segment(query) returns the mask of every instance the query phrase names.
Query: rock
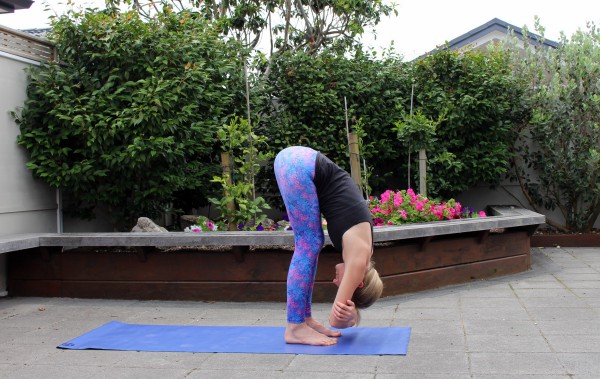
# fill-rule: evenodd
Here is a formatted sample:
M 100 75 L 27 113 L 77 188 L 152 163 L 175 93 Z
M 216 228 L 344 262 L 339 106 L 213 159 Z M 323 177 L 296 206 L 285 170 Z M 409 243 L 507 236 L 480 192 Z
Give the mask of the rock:
M 138 220 L 137 224 L 132 228 L 131 232 L 169 232 L 163 227 L 161 227 L 156 224 L 150 219 L 146 217 L 139 217 Z

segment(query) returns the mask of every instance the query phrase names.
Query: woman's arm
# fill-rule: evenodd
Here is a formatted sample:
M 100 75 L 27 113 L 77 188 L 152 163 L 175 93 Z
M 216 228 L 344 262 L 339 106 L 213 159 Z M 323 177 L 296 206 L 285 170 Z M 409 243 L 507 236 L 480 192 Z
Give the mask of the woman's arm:
M 364 276 L 365 266 L 360 264 L 352 264 L 346 263 L 343 277 L 335 298 L 330 315 L 329 322 L 332 327 L 341 329 L 350 327 L 355 325 L 357 317 L 357 311 L 351 299 L 354 292 L 362 283 Z
M 354 293 L 358 287 L 363 285 L 363 281 L 371 258 L 372 251 L 371 226 L 367 221 L 356 225 L 349 229 L 343 236 L 343 250 L 342 254 L 345 268 L 330 315 L 330 326 L 337 328 L 346 328 L 355 325 L 357 318 L 357 312 L 356 308 L 351 300 Z

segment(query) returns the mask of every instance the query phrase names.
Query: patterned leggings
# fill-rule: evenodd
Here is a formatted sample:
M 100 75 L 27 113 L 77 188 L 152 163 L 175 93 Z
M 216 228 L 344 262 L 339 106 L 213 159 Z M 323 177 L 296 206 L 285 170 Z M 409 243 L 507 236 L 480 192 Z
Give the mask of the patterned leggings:
M 321 214 L 315 185 L 313 181 L 315 173 L 315 163 L 318 152 L 309 148 L 296 146 L 287 148 L 281 151 L 275 159 L 274 166 L 277 182 L 287 210 L 288 216 L 294 232 L 295 242 L 295 248 L 288 272 L 287 283 L 287 322 L 296 324 L 304 322 L 306 318 L 311 316 L 311 303 L 319 253 L 324 243 L 324 236 L 321 221 Z

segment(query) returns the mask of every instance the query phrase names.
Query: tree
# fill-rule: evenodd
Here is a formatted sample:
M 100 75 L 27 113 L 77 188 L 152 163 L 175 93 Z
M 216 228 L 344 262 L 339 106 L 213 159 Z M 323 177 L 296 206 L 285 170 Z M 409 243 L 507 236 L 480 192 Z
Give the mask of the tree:
M 477 50 L 461 51 L 451 51 L 447 49 L 441 49 L 413 63 L 411 75 L 415 84 L 415 109 L 419 109 L 423 115 L 432 120 L 442 120 L 437 127 L 435 146 L 427 150 L 428 170 L 428 193 L 435 197 L 450 198 L 479 184 L 497 185 L 508 172 L 511 155 L 510 148 L 514 143 L 515 137 L 513 126 L 520 119 L 522 90 L 517 81 L 511 74 L 508 53 Z
M 513 161 L 514 177 L 519 183 L 524 194 L 533 208 L 541 214 L 542 208 L 559 210 L 565 221 L 547 218 L 547 223 L 562 231 L 574 231 L 585 232 L 591 230 L 600 212 L 600 29 L 589 23 L 587 31 L 576 31 L 569 40 L 562 34 L 558 49 L 545 49 L 541 43 L 526 43 L 524 52 L 513 45 L 505 46 L 512 54 L 513 74 L 529 87 L 524 99 L 530 112 L 518 129 L 519 139 L 515 147 L 515 156 Z M 536 27 L 544 33 L 536 19 Z
M 427 197 L 426 172 L 426 151 L 434 148 L 436 128 L 442 120 L 443 115 L 437 120 L 433 120 L 426 117 L 418 110 L 413 113 L 403 114 L 401 120 L 395 123 L 395 129 L 398 138 L 406 148 L 408 155 L 408 175 L 407 180 L 408 184 L 408 188 L 412 188 L 410 169 L 412 165 L 411 158 L 411 152 L 419 152 L 419 193 L 424 196 Z
M 221 21 L 225 34 L 232 33 L 241 41 L 245 41 L 250 49 L 255 48 L 264 32 L 268 31 L 272 53 L 275 46 L 279 51 L 298 50 L 312 53 L 333 45 L 339 38 L 347 44 L 352 43 L 355 37 L 362 34 L 366 27 L 375 26 L 380 22 L 382 15 L 388 16 L 397 12 L 393 5 L 386 5 L 380 0 L 311 0 L 307 1 L 295 0 L 211 0 L 204 1 L 194 0 L 164 0 L 147 2 L 138 0 L 106 0 L 107 6 L 116 7 L 120 5 L 129 5 L 148 19 L 159 13 L 168 6 L 178 11 L 186 9 L 199 13 L 208 19 Z
M 384 191 L 390 185 L 398 185 L 394 182 L 404 171 L 398 162 L 404 162 L 404 151 L 399 150 L 396 134 L 393 130 L 394 121 L 400 118 L 402 104 L 409 102 L 410 82 L 406 77 L 400 57 L 391 54 L 380 59 L 359 49 L 353 56 L 345 56 L 335 51 L 325 50 L 313 56 L 305 52 L 287 52 L 276 55 L 273 60 L 273 69 L 265 87 L 264 101 L 261 107 L 262 115 L 257 133 L 268 137 L 269 148 L 275 153 L 290 145 L 301 145 L 310 146 L 322 152 L 343 168 L 349 170 L 348 138 L 346 134 L 344 100 L 347 99 L 350 129 L 358 133 L 361 141 L 361 158 L 365 159 L 371 176 L 368 184 L 376 191 Z M 276 194 L 277 188 L 271 168 L 264 172 L 272 178 L 264 192 Z M 276 205 L 275 199 L 269 198 L 269 204 Z
M 239 45 L 234 41 L 223 39 L 218 28 L 198 15 L 187 11 L 177 14 L 167 11 L 144 23 L 136 12 L 116 13 L 108 11 L 94 12 L 89 10 L 83 13 L 73 11 L 53 21 L 53 35 L 61 61 L 31 68 L 27 100 L 21 114 L 15 116 L 22 132 L 18 142 L 28 150 L 30 159 L 27 165 L 34 175 L 63 190 L 71 206 L 66 208 L 78 216 L 90 216 L 97 205 L 107 206 L 116 229 L 129 228 L 138 216 L 155 217 L 181 191 L 190 191 L 198 198 L 208 198 L 210 178 L 220 170 L 212 155 L 216 129 L 227 122 L 231 115 L 239 112 L 243 105 L 236 100 L 236 94 L 243 93 L 242 69 L 238 56 Z

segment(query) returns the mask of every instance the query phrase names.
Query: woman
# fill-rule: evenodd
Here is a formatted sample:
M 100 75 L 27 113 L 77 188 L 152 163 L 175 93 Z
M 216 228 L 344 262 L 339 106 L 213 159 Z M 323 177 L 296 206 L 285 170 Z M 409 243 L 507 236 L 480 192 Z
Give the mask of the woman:
M 283 149 L 275 158 L 274 167 L 278 184 L 294 232 L 295 248 L 287 277 L 287 324 L 284 338 L 287 343 L 315 345 L 334 345 L 341 333 L 326 327 L 312 318 L 311 313 L 312 294 L 319 253 L 324 243 L 324 236 L 321 221 L 321 212 L 327 221 L 329 235 L 335 249 L 342 252 L 343 263 L 336 265 L 336 276 L 333 282 L 339 287 L 330 313 L 329 322 L 332 327 L 342 329 L 356 325 L 359 319 L 358 308 L 366 308 L 380 297 L 383 289 L 381 280 L 371 261 L 372 251 L 372 219 L 368 207 L 357 186 L 347 173 L 322 154 L 310 148 L 296 146 Z

